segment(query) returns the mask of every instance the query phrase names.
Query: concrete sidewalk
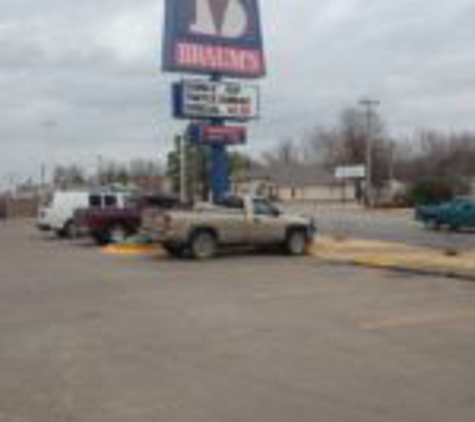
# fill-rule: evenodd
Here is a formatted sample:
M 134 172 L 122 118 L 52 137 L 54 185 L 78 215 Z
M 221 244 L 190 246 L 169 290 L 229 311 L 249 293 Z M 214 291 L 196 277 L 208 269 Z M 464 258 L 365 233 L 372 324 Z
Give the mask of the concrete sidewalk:
M 330 211 L 335 210 L 340 211 L 355 212 L 369 214 L 398 215 L 405 217 L 413 218 L 414 214 L 414 208 L 408 207 L 380 207 L 366 208 L 363 204 L 355 202 L 329 202 L 307 201 L 284 201 L 279 204 L 285 209 L 297 209 L 301 208 L 308 209 L 314 209 L 320 211 Z
M 326 261 L 337 263 L 348 263 L 361 266 L 383 268 L 433 275 L 458 278 L 475 281 L 475 250 L 459 252 L 455 250 L 439 250 L 430 248 L 411 246 L 400 243 L 386 242 L 358 239 L 337 239 L 329 237 L 319 237 L 311 248 L 310 254 Z

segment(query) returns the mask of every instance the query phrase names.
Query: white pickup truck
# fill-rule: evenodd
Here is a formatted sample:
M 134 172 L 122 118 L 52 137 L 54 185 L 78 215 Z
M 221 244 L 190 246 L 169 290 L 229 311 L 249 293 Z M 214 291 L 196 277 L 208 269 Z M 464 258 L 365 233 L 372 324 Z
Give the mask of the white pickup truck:
M 160 243 L 172 256 L 179 256 L 189 253 L 196 259 L 205 259 L 214 256 L 221 247 L 234 246 L 278 246 L 290 255 L 303 255 L 316 232 L 316 226 L 313 219 L 299 216 L 285 214 L 266 198 L 245 196 L 247 197 L 228 197 L 218 205 L 206 204 L 198 205 L 189 210 L 174 210 L 162 211 L 154 209 L 145 210 L 142 219 L 142 228 L 145 234 L 155 242 Z

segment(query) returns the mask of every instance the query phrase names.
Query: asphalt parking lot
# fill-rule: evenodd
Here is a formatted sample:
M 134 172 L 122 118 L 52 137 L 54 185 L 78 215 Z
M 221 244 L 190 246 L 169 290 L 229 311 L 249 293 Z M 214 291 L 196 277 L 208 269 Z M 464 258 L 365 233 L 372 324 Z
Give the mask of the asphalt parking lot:
M 145 257 L 117 257 L 105 255 L 84 242 L 55 241 L 41 235 L 23 222 L 0 224 L 0 422 L 128 421 L 193 422 L 317 421 L 333 422 L 470 422 L 475 420 L 475 283 L 324 264 L 317 259 L 259 255 L 227 256 L 201 263 Z

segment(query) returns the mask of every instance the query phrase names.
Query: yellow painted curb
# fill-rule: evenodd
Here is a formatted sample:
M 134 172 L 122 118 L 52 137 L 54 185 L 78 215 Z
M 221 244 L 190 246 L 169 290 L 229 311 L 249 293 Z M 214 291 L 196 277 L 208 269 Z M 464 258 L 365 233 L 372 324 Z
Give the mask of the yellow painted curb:
M 411 246 L 399 243 L 383 242 L 359 239 L 336 240 L 332 238 L 326 238 L 322 237 L 316 241 L 311 249 L 311 255 L 329 262 L 344 263 L 376 268 L 391 269 L 455 277 L 466 279 L 475 280 L 475 251 L 465 251 L 457 256 L 446 256 L 443 251 L 422 247 Z
M 137 245 L 117 244 L 115 245 L 109 245 L 101 248 L 101 252 L 108 255 L 130 256 L 145 255 L 161 255 L 161 250 L 154 246 L 150 245 Z

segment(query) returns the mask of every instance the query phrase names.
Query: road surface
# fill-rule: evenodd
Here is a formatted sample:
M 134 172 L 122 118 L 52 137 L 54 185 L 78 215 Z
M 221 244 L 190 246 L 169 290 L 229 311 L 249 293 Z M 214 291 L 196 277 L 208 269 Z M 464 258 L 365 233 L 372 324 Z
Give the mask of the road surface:
M 339 205 L 285 204 L 284 208 L 294 212 L 315 216 L 321 233 L 331 235 L 357 237 L 398 242 L 419 246 L 426 246 L 441 249 L 456 247 L 462 250 L 475 249 L 475 231 L 466 230 L 459 233 L 455 233 L 444 230 L 440 231 L 428 230 L 423 228 L 421 224 L 415 221 L 411 210 L 391 210 L 387 211 L 381 210 L 368 211 L 360 207 Z
M 0 422 L 58 422 L 73 421 L 96 422 L 252 422 L 261 421 L 284 422 L 413 422 L 469 422 L 475 420 L 475 284 L 439 278 L 419 277 L 324 264 L 315 259 L 262 255 L 226 256 L 204 263 L 143 257 L 108 257 L 89 245 L 45 239 L 23 224 L 0 225 Z

